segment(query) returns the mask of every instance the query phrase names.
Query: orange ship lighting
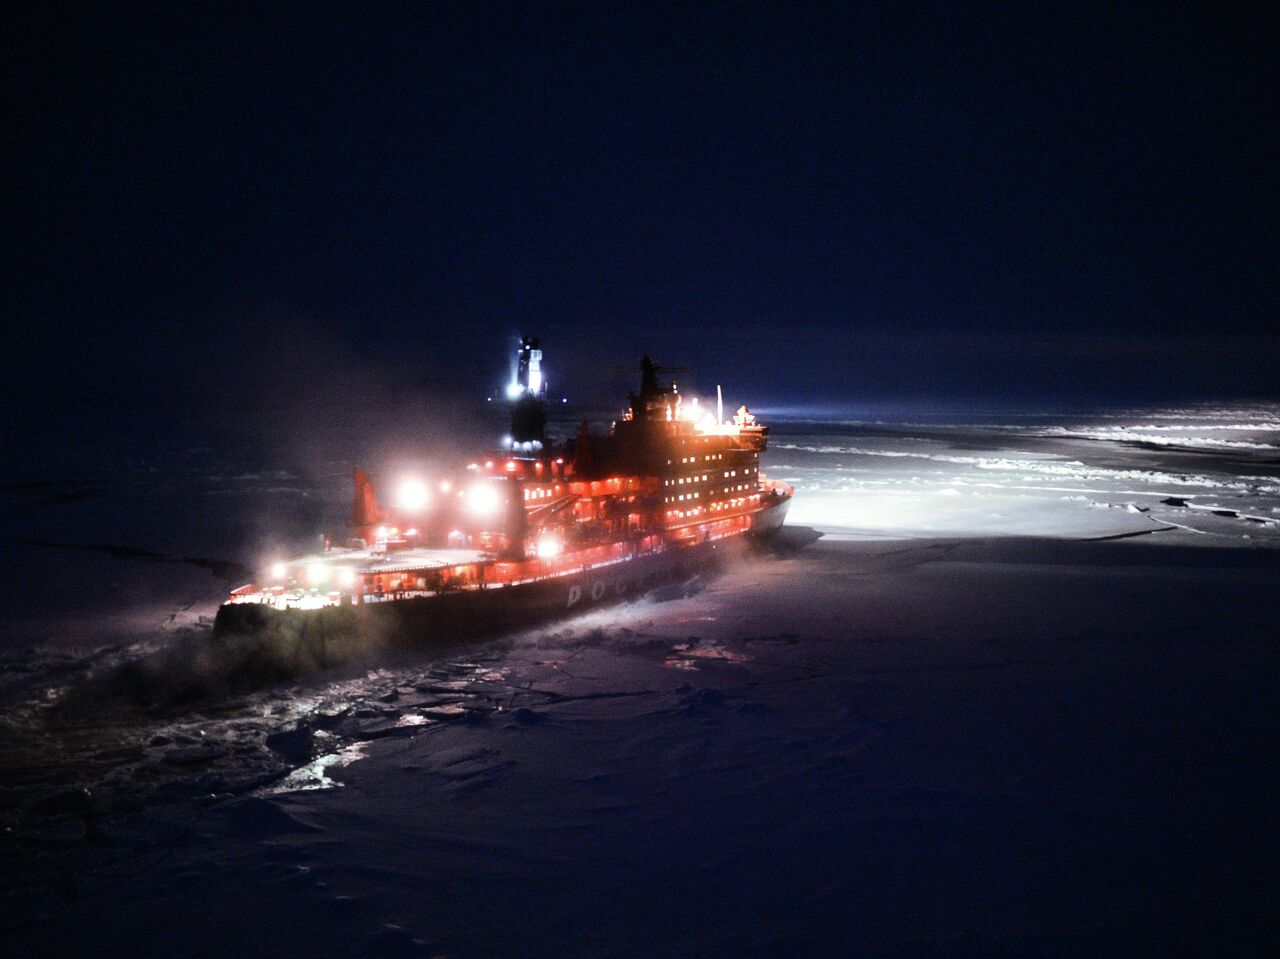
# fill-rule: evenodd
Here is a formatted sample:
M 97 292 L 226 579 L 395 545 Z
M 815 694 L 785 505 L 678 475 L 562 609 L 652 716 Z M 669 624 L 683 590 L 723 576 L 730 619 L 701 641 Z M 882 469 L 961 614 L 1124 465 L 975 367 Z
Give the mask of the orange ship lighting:
M 536 551 L 538 558 L 547 559 L 553 558 L 559 555 L 562 549 L 560 541 L 556 538 L 552 536 L 543 536 L 538 540 Z
M 431 496 L 425 483 L 415 478 L 409 478 L 402 481 L 397 491 L 396 503 L 399 508 L 409 512 L 416 512 L 425 508 Z
M 345 588 L 350 588 L 356 584 L 357 578 L 355 571 L 345 567 L 338 570 L 337 575 L 337 581 L 339 585 Z
M 490 516 L 498 512 L 501 505 L 501 497 L 497 489 L 487 483 L 480 483 L 471 487 L 466 496 L 468 511 L 477 516 Z

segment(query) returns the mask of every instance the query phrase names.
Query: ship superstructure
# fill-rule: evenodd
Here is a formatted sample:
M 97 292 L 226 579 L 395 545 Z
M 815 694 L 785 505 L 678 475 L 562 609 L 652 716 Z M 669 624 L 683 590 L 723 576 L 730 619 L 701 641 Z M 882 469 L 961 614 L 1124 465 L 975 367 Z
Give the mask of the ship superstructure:
M 607 434 L 593 434 L 584 422 L 576 437 L 558 448 L 546 437 L 545 378 L 539 341 L 523 339 L 508 393 L 512 414 L 511 431 L 502 448 L 430 479 L 404 478 L 390 504 L 382 505 L 370 475 L 356 469 L 352 515 L 345 534 L 327 539 L 324 551 L 273 564 L 259 580 L 234 590 L 217 617 L 219 631 L 256 627 L 287 616 L 314 626 L 356 625 L 366 615 L 399 616 L 423 626 L 476 627 L 628 595 L 710 557 L 725 539 L 770 533 L 781 526 L 793 490 L 761 475 L 759 463 L 769 431 L 743 406 L 726 419 L 719 401 L 710 409 L 660 377 L 661 369 L 646 357 L 641 363 L 641 384 Z

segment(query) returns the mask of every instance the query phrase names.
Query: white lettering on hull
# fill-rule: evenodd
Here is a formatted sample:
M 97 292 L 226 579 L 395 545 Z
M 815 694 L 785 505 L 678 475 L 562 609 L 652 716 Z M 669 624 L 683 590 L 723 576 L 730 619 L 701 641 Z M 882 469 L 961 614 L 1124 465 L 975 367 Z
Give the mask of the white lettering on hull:
M 651 570 L 638 570 L 631 574 L 604 578 L 585 583 L 578 583 L 568 586 L 564 609 L 572 608 L 584 602 L 599 602 L 608 598 L 621 598 L 629 594 L 641 595 L 656 581 L 660 582 L 678 578 L 687 572 L 682 567 L 674 567 L 668 574 L 656 573 Z
M 613 596 L 621 597 L 630 592 L 634 584 L 631 579 L 619 578 L 611 582 L 604 580 L 599 580 L 590 584 L 587 598 L 591 601 L 601 601 L 608 593 L 611 584 Z M 570 608 L 582 601 L 584 597 L 584 586 L 580 584 L 569 586 L 565 608 Z

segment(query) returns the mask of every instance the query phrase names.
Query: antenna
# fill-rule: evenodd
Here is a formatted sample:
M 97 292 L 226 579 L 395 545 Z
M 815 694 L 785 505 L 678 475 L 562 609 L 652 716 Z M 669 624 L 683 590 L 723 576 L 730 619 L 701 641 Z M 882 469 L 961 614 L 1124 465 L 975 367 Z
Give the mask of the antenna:
M 718 383 L 717 386 L 717 394 L 716 417 L 717 424 L 723 423 L 723 403 L 721 387 Z

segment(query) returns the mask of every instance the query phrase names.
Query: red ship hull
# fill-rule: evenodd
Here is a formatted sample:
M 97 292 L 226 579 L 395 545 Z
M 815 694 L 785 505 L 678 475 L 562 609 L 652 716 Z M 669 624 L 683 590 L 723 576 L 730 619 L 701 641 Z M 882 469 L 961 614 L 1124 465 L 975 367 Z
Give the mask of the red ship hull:
M 755 514 L 751 531 L 739 536 L 687 546 L 678 546 L 599 567 L 522 583 L 455 591 L 348 606 L 330 606 L 317 609 L 282 609 L 252 603 L 228 604 L 219 608 L 214 632 L 222 636 L 239 634 L 254 635 L 296 645 L 324 659 L 341 660 L 350 648 L 387 643 L 418 643 L 494 634 L 584 612 L 589 609 L 640 599 L 654 590 L 713 569 L 781 528 L 790 500 L 784 500 Z

